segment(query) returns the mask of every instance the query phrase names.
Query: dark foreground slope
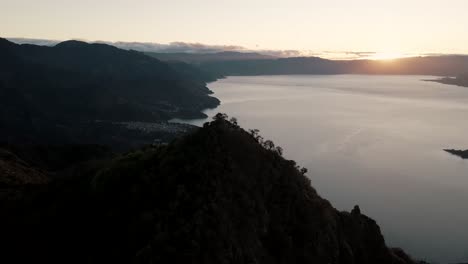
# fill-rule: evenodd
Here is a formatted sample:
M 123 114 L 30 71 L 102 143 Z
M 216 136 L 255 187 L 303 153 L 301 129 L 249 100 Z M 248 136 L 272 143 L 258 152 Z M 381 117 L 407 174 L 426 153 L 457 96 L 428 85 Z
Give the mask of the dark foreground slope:
M 210 92 L 205 83 L 215 78 L 185 63 L 168 64 L 135 51 L 128 51 L 102 44 L 92 44 L 76 41 L 67 41 L 52 47 L 29 45 L 18 45 L 0 38 L 0 136 L 4 138 L 8 137 L 7 142 L 45 142 L 56 141 L 81 143 L 99 137 L 107 138 L 118 137 L 123 135 L 107 132 L 119 130 L 114 126 L 116 122 L 142 121 L 147 122 L 164 122 L 175 117 L 203 117 L 202 109 L 218 106 L 219 100 L 209 96 Z
M 299 171 L 294 162 L 281 158 L 281 150 L 268 141 L 263 142 L 255 131 L 249 133 L 221 117 L 192 134 L 165 146 L 147 148 L 107 161 L 87 163 L 66 171 L 50 173 L 29 167 L 24 173 L 35 179 L 27 184 L 3 184 L 2 189 L 16 189 L 16 195 L 9 199 L 2 198 L 1 238 L 6 244 L 4 257 L 10 257 L 17 262 L 32 260 L 36 263 L 132 263 L 326 263 L 358 264 L 413 263 L 403 251 L 387 248 L 377 223 L 360 212 L 357 206 L 351 213 L 338 211 L 326 200 L 320 197 L 303 174 L 305 170 Z

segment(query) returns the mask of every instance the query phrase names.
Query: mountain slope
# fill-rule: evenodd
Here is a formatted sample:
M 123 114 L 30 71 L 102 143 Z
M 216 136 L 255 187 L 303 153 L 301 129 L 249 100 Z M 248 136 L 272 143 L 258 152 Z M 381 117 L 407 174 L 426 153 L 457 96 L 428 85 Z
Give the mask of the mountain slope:
M 75 127 L 85 123 L 85 127 L 93 127 L 91 123 L 97 120 L 113 122 L 132 121 L 144 121 L 148 122 L 165 121 L 175 117 L 199 117 L 204 116 L 200 111 L 206 108 L 218 106 L 219 100 L 209 96 L 211 92 L 206 86 L 206 81 L 212 81 L 214 77 L 198 74 L 201 72 L 192 66 L 183 64 L 168 64 L 135 51 L 127 51 L 103 44 L 89 44 L 77 41 L 67 41 L 51 47 L 28 45 L 17 45 L 0 38 L 0 120 L 6 135 L 37 135 L 37 138 L 43 138 L 49 135 L 55 135 L 59 137 L 74 136 L 73 132 L 85 129 Z
M 363 215 L 356 206 L 351 213 L 337 211 L 312 188 L 309 181 L 293 162 L 281 158 L 281 150 L 270 141 L 265 141 L 254 131 L 248 133 L 237 126 L 235 122 L 227 122 L 224 116 L 218 114 L 217 119 L 195 132 L 168 145 L 148 148 L 126 154 L 108 162 L 93 166 L 87 165 L 56 178 L 55 183 L 35 194 L 31 191 L 32 200 L 26 198 L 7 214 L 8 225 L 1 223 L 3 238 L 9 241 L 6 251 L 18 262 L 30 260 L 51 263 L 287 263 L 354 263 L 358 264 L 415 263 L 402 251 L 387 248 L 378 226 L 373 220 Z
M 180 61 L 188 63 L 197 64 L 208 62 L 233 61 L 254 60 L 273 59 L 276 57 L 255 53 L 234 52 L 224 51 L 226 52 L 206 53 L 163 53 L 147 52 L 146 54 L 155 58 L 159 59 L 163 61 Z

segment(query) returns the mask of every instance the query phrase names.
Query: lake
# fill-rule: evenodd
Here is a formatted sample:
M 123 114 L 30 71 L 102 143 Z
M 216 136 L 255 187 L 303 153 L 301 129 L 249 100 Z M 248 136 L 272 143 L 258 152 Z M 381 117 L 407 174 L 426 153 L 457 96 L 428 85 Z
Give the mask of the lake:
M 284 157 L 298 161 L 299 165 L 306 167 L 313 186 L 339 210 L 350 210 L 357 203 L 363 212 L 378 222 L 389 245 L 401 247 L 415 257 L 445 263 L 468 261 L 468 161 L 442 151 L 446 148 L 468 149 L 468 88 L 446 85 L 421 80 L 436 78 L 429 76 L 374 76 L 358 75 L 304 76 L 287 76 L 231 77 L 209 84 L 209 88 L 214 91 L 214 96 L 222 100 L 219 108 L 205 111 L 209 117 L 220 111 L 237 118 L 242 128 L 258 128 L 261 134 L 284 148 Z M 208 120 L 185 120 L 184 122 L 199 125 Z

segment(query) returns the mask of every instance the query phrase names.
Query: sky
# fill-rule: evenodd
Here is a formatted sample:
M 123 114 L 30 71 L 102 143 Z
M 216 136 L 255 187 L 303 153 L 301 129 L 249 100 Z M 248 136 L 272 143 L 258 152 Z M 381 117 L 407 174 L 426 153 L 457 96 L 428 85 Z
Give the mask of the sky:
M 213 45 L 228 45 L 241 46 L 251 50 L 296 50 L 313 53 L 340 52 L 375 52 L 381 56 L 436 53 L 451 54 L 468 54 L 468 0 L 393 0 L 389 1 L 369 0 L 328 0 L 324 1 L 304 0 L 172 0 L 12 0 L 0 0 L 0 36 L 8 38 L 18 37 L 63 40 L 73 39 L 136 42 L 152 42 L 165 44 L 175 42 L 198 43 Z

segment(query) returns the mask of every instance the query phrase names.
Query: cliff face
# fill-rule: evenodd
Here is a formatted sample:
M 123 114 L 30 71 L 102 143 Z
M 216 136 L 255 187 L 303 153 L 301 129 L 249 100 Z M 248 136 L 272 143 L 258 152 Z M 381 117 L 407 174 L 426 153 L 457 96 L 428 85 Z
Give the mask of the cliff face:
M 23 206 L 17 216 L 20 221 L 10 222 L 9 235 L 15 239 L 8 251 L 18 260 L 32 259 L 51 262 L 84 263 L 325 263 L 381 263 L 415 263 L 402 251 L 387 248 L 378 226 L 373 220 L 360 213 L 359 207 L 355 207 L 351 213 L 338 211 L 326 200 L 320 197 L 303 174 L 306 170 L 298 170 L 294 162 L 281 158 L 281 148 L 275 148 L 271 141 L 263 141 L 255 131 L 247 132 L 221 117 L 196 132 L 166 146 L 153 147 L 130 153 L 108 162 L 85 170 L 69 172 L 34 201 L 34 205 Z M 30 222 L 28 215 L 36 215 L 36 221 Z M 22 254 L 14 254 L 21 247 Z

